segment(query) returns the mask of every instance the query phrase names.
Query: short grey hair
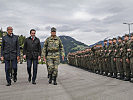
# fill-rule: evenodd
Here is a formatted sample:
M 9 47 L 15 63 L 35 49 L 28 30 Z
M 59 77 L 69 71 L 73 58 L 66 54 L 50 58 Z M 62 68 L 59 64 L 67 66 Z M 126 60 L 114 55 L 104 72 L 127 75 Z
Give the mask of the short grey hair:
M 14 29 L 10 26 L 9 27 L 8 25 L 7 30 L 10 28 Z

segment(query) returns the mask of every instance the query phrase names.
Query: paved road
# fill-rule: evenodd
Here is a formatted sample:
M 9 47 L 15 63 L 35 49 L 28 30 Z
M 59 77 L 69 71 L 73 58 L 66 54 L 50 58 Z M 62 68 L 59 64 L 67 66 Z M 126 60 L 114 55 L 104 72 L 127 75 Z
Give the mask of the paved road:
M 59 67 L 59 71 L 58 84 L 57 86 L 51 85 L 48 84 L 47 74 L 47 70 L 45 65 L 40 65 L 38 66 L 38 70 L 37 85 L 33 85 L 30 83 L 28 83 L 27 79 L 26 64 L 19 64 L 18 67 L 18 79 L 17 83 L 12 83 L 12 86 L 8 87 L 5 86 L 6 82 L 5 80 L 4 65 L 2 64 L 0 64 L 0 100 L 133 100 L 133 85 L 132 83 L 114 79 L 88 72 L 81 69 L 76 68 L 65 64 L 61 64 Z

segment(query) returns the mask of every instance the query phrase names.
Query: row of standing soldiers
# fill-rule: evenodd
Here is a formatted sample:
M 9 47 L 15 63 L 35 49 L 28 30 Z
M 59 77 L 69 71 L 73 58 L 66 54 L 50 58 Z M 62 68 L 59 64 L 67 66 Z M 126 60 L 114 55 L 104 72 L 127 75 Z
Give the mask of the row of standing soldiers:
M 113 39 L 109 39 L 109 44 L 107 40 L 104 40 L 104 46 L 99 47 L 95 47 L 95 46 L 91 48 L 86 49 L 82 51 L 78 51 L 73 53 L 69 53 L 67 59 L 68 59 L 68 63 L 71 65 L 79 67 L 95 73 L 98 74 L 114 78 L 120 79 L 125 81 L 129 81 L 133 83 L 133 35 L 132 33 L 130 38 L 128 34 L 127 33 L 124 37 L 124 40 L 122 37 L 118 37 L 118 39 L 114 38 Z

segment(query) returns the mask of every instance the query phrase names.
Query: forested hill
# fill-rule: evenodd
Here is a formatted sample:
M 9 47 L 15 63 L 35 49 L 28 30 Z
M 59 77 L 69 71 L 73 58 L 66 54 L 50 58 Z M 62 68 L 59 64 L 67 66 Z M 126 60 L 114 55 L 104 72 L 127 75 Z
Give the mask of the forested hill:
M 73 38 L 69 36 L 59 36 L 62 41 L 62 42 L 64 46 L 65 52 L 66 57 L 69 52 L 73 52 L 77 51 L 82 50 L 88 47 L 87 45 L 81 42 L 76 40 Z M 44 42 L 41 42 L 41 46 L 43 47 Z M 66 58 L 65 56 L 65 60 L 66 62 Z

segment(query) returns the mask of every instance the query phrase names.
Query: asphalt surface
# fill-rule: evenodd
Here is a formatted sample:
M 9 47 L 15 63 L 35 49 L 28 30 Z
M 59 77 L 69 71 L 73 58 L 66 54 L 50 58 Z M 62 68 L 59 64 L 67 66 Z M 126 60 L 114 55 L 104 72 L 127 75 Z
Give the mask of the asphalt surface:
M 133 85 L 132 83 L 119 80 L 99 75 L 71 66 L 70 66 L 66 64 L 61 64 L 59 67 L 58 85 L 56 86 L 52 84 L 48 84 L 47 74 L 47 70 L 46 65 L 38 65 L 38 70 L 37 83 L 38 84 L 34 85 L 28 82 L 28 78 L 26 66 L 26 63 L 22 64 L 18 64 L 18 80 L 15 84 L 13 81 L 10 87 L 5 86 L 6 84 L 4 66 L 4 64 L 0 64 L 0 100 L 133 100 Z

